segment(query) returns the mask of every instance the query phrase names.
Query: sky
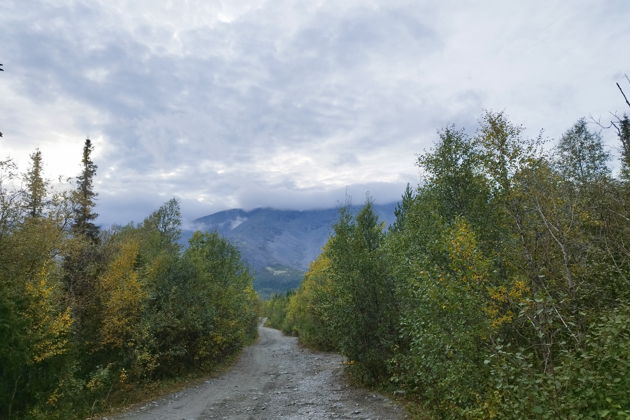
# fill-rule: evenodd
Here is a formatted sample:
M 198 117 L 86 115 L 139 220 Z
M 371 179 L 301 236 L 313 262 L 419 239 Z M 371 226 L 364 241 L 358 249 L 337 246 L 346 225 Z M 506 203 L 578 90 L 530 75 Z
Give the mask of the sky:
M 0 60 L 5 70 L 0 76 L 0 158 L 11 156 L 24 171 L 35 148 L 42 150 L 47 178 L 78 175 L 83 143 L 87 136 L 95 143 L 99 223 L 139 221 L 173 196 L 180 199 L 185 220 L 232 208 L 273 207 L 287 209 L 332 208 L 351 196 L 354 203 L 362 202 L 367 193 L 378 202 L 398 201 L 407 182 L 416 185 L 421 179 L 416 157 L 432 146 L 440 129 L 452 123 L 473 133 L 484 110 L 504 111 L 512 122 L 525 125 L 528 135 L 557 139 L 580 117 L 609 120 L 611 112 L 623 110 L 624 103 L 615 85 L 630 71 L 630 1 L 624 0 L 485 0 L 410 0 L 219 0 L 136 1 L 108 0 L 74 1 L 2 0 L 0 4 Z M 614 154 L 616 147 L 613 132 L 604 131 L 605 144 Z

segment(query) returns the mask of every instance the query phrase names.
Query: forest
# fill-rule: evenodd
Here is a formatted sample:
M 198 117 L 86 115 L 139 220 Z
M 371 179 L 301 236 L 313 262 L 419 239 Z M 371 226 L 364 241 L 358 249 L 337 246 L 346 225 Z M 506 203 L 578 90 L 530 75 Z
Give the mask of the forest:
M 258 315 L 268 316 L 268 325 L 298 337 L 302 346 L 341 353 L 352 381 L 397 395 L 417 418 L 475 419 L 570 418 L 630 418 L 630 119 L 627 113 L 615 118 L 607 129 L 582 117 L 553 144 L 541 135 L 531 138 L 503 113 L 485 112 L 474 133 L 451 125 L 440 131 L 432 148 L 419 155 L 416 163 L 424 176 L 421 185 L 407 186 L 390 227 L 379 221 L 370 198 L 356 215 L 343 207 L 329 239 L 297 290 L 259 304 L 250 275 L 235 247 L 215 233 L 195 232 L 186 248 L 179 246 L 182 218 L 178 201 L 172 198 L 139 223 L 103 228 L 96 224 L 94 180 L 98 169 L 92 159 L 94 147 L 89 139 L 84 143 L 80 175 L 63 186 L 45 179 L 42 155 L 34 150 L 28 170 L 22 174 L 10 158 L 0 162 L 0 418 L 58 419 L 91 417 L 125 401 L 125 394 L 146 385 L 195 372 L 210 372 L 255 339 Z M 620 158 L 614 171 L 600 131 L 615 132 Z
M 334 231 L 318 258 L 312 263 L 299 290 L 265 301 L 264 310 L 270 325 L 297 336 L 303 345 L 320 350 L 337 351 L 347 357 L 348 372 L 355 381 L 400 395 L 417 418 L 472 419 L 555 419 L 630 418 L 630 170 L 630 121 L 627 114 L 614 118 L 608 130 L 616 131 L 620 156 L 618 175 L 612 176 L 609 153 L 602 144 L 601 126 L 580 118 L 554 145 L 540 136 L 528 139 L 522 126 L 511 122 L 504 113 L 486 112 L 473 133 L 451 125 L 440 131 L 433 147 L 418 156 L 417 164 L 426 178 L 418 187 L 408 186 L 396 211 L 396 221 L 388 228 L 376 218 L 370 199 L 355 217 L 342 207 Z
M 69 184 L 61 187 L 48 181 L 43 174 L 43 155 L 38 149 L 33 153 L 28 171 L 20 174 L 11 158 L 0 162 L 0 419 L 53 419 L 86 418 L 108 409 L 113 398 L 124 404 L 126 393 L 144 385 L 193 372 L 207 372 L 232 356 L 257 336 L 258 298 L 253 289 L 251 277 L 241 261 L 238 250 L 216 234 L 196 232 L 184 251 L 178 244 L 182 219 L 178 201 L 172 198 L 140 223 L 103 229 L 96 225 L 94 180 L 97 168 L 92 159 L 94 146 L 89 139 L 84 143 L 80 175 Z

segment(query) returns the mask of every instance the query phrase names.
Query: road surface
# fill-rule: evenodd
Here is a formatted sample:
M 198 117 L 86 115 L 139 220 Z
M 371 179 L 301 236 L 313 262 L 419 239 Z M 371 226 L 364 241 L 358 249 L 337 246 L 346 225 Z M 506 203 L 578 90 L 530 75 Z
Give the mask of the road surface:
M 260 326 L 258 342 L 244 350 L 236 364 L 228 371 L 199 385 L 145 404 L 115 418 L 120 420 L 163 419 L 357 419 L 405 419 L 404 410 L 395 403 L 376 393 L 352 387 L 343 380 L 342 357 L 334 354 L 309 351 L 297 345 L 297 338 L 285 336 L 277 330 Z

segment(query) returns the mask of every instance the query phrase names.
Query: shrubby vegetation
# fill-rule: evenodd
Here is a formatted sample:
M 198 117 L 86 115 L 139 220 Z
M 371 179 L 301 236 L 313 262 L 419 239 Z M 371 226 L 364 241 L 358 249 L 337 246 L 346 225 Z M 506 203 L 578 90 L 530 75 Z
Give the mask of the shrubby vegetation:
M 622 148 L 621 176 L 613 178 L 607 165 L 609 159 L 599 135 L 582 119 L 567 131 L 555 148 L 545 147 L 541 138 L 529 139 L 501 113 L 486 113 L 474 135 L 451 126 L 441 131 L 434 148 L 418 157 L 426 181 L 414 189 L 408 188 L 396 212 L 397 220 L 388 230 L 376 220 L 370 201 L 354 219 L 342 208 L 334 233 L 295 294 L 274 298 L 265 305 L 273 324 L 297 335 L 305 345 L 338 351 L 348 357 L 352 375 L 364 382 L 402 390 L 435 418 L 628 418 L 630 414 L 630 207 L 630 141 L 627 115 L 616 123 Z
M 257 299 L 250 277 L 234 247 L 215 234 L 195 233 L 187 249 L 183 251 L 178 244 L 181 221 L 178 201 L 170 200 L 141 223 L 101 230 L 95 223 L 93 182 L 97 169 L 91 158 L 93 145 L 87 139 L 83 152 L 82 171 L 73 190 L 51 194 L 42 173 L 42 154 L 37 150 L 32 156 L 32 164 L 21 183 L 15 166 L 9 159 L 0 163 L 0 418 L 84 418 L 106 407 L 111 395 L 157 379 L 177 376 L 194 370 L 211 368 L 236 352 L 256 335 Z

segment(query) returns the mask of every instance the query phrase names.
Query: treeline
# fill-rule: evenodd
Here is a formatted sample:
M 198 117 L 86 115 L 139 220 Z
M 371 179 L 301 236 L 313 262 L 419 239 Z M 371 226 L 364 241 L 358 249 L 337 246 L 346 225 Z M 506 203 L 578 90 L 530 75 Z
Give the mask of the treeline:
M 111 395 L 121 395 L 138 385 L 212 367 L 237 351 L 256 336 L 257 298 L 252 286 L 252 279 L 243 265 L 236 249 L 217 235 L 196 232 L 185 251 L 178 244 L 181 221 L 179 203 L 171 199 L 141 223 L 101 230 L 95 223 L 93 182 L 97 169 L 91 158 L 93 144 L 87 139 L 83 148 L 82 170 L 74 188 L 56 192 L 43 177 L 41 151 L 31 155 L 31 168 L 21 176 L 11 160 L 0 162 L 0 418 L 85 418 L 107 407 Z
M 474 135 L 451 126 L 443 130 L 433 148 L 417 160 L 426 180 L 414 189 L 408 187 L 396 212 L 396 222 L 388 229 L 378 221 L 369 201 L 355 218 L 342 208 L 334 233 L 294 294 L 276 297 L 264 305 L 273 325 L 296 335 L 306 345 L 339 352 L 348 357 L 351 375 L 364 382 L 399 390 L 422 407 L 423 415 L 437 418 L 508 419 L 537 418 L 628 418 L 630 411 L 630 124 L 627 114 L 616 122 L 622 154 L 620 177 L 612 178 L 601 136 L 580 119 L 553 148 L 545 147 L 541 138 L 526 139 L 522 127 L 512 124 L 503 114 L 486 113 Z

